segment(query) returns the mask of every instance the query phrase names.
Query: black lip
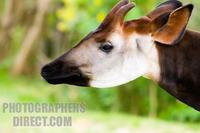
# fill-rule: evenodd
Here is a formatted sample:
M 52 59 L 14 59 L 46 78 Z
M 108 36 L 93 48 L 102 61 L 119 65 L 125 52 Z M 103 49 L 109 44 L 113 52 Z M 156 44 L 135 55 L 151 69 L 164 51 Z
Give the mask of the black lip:
M 79 68 L 79 67 L 70 62 L 65 62 L 65 64 L 63 64 L 63 62 L 59 60 L 56 60 L 44 66 L 41 70 L 41 75 L 48 83 L 56 85 L 59 84 L 67 84 L 81 86 L 89 86 L 89 76 L 86 76 Z
M 67 84 L 81 86 L 86 86 L 84 87 L 88 86 L 89 82 L 89 78 L 88 77 L 83 75 L 84 74 L 76 73 L 70 73 L 66 74 L 55 74 L 60 76 L 54 76 L 50 75 L 52 76 L 48 75 L 49 76 L 45 75 L 46 76 L 42 75 L 45 80 L 49 83 L 54 85 L 61 84 Z

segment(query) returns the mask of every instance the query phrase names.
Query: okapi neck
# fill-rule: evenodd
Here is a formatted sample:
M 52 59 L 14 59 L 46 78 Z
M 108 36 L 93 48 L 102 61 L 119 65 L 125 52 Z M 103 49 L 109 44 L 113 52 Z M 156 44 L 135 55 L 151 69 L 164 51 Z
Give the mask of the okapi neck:
M 159 83 L 161 87 L 162 87 L 168 92 L 186 104 L 187 104 L 200 111 L 200 33 L 187 30 L 181 42 L 173 46 L 168 46 L 161 44 L 157 44 L 157 48 L 159 53 L 160 75 L 160 79 Z

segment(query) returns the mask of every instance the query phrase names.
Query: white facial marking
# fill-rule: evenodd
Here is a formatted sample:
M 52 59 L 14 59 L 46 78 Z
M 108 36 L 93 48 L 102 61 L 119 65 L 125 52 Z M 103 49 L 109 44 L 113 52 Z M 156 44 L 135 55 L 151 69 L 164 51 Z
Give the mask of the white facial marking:
M 138 42 L 143 52 L 142 52 L 145 57 L 147 62 L 146 63 L 146 64 L 148 67 L 145 74 L 141 76 L 143 76 L 147 78 L 151 79 L 155 81 L 159 81 L 160 77 L 160 70 L 159 59 L 159 55 L 158 51 L 156 47 L 156 45 L 153 40 L 152 40 L 150 35 L 148 36 L 141 36 L 137 37 L 139 38 Z
M 160 71 L 158 61 L 158 53 L 155 45 L 152 40 L 150 36 L 142 36 L 135 34 L 131 35 L 130 37 L 125 39 L 120 33 L 113 33 L 109 38 L 114 47 L 113 51 L 110 52 L 112 53 L 104 53 L 101 51 L 97 51 L 103 53 L 97 55 L 101 57 L 95 57 L 92 61 L 92 79 L 90 83 L 91 86 L 94 87 L 103 88 L 108 87 L 112 87 L 124 84 L 137 78 L 141 76 L 145 76 L 151 78 L 155 80 L 159 79 Z

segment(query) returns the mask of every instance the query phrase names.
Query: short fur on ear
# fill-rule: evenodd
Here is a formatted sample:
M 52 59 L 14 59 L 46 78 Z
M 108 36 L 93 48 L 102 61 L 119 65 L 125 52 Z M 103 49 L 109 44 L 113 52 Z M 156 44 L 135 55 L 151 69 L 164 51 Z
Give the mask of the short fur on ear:
M 157 8 L 148 14 L 147 17 L 148 17 L 153 20 L 159 16 L 167 12 L 171 12 L 176 9 L 182 6 L 182 3 L 180 1 L 176 0 L 169 0 L 163 3 L 158 6 L 157 7 Z
M 177 9 L 172 12 L 169 16 L 166 24 L 154 32 L 152 33 L 152 37 L 154 41 L 158 42 L 163 44 L 172 45 L 176 44 L 183 38 L 185 31 L 187 25 L 193 9 L 193 5 L 191 4 L 184 6 Z M 158 20 L 160 19 L 158 18 L 157 18 Z

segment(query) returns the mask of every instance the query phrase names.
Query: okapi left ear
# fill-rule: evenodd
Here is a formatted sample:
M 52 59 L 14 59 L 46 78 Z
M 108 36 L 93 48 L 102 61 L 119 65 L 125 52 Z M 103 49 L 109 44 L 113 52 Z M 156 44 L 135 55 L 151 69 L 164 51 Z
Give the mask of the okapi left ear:
M 179 41 L 183 38 L 185 31 L 187 25 L 193 9 L 193 5 L 191 4 L 184 6 L 177 9 L 171 13 L 170 14 L 168 19 L 165 25 L 155 31 L 153 31 L 152 36 L 153 40 L 160 43 L 169 45 L 173 45 L 179 43 Z M 156 19 L 159 20 L 159 18 Z M 157 24 L 159 23 L 157 22 L 156 22 Z M 161 15 L 160 17 L 162 17 Z

